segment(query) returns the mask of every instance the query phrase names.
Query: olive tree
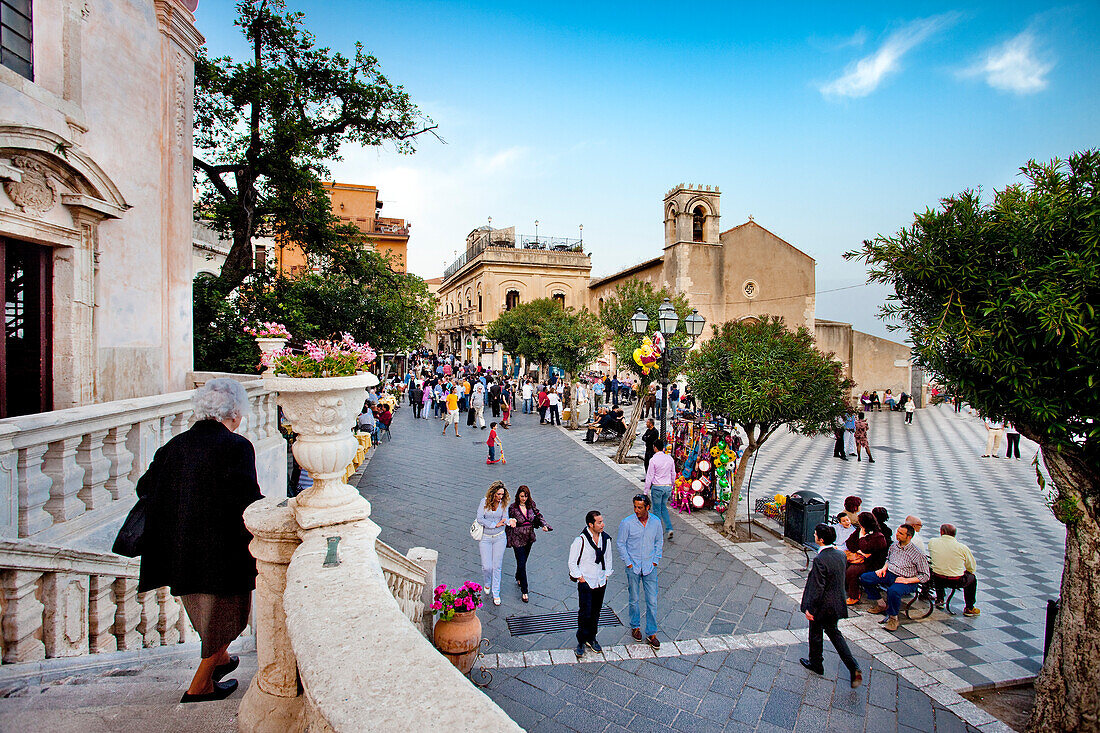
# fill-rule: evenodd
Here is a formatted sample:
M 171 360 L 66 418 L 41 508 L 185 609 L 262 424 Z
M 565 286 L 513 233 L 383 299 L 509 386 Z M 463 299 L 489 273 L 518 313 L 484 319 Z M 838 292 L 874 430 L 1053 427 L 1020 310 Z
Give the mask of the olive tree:
M 1029 726 L 1030 731 L 1100 731 L 1100 388 L 1100 194 L 1100 151 L 1094 149 L 1043 164 L 1032 161 L 1020 169 L 1024 180 L 995 192 L 987 204 L 974 189 L 941 200 L 939 207 L 916 214 L 912 225 L 891 236 L 879 236 L 846 256 L 867 262 L 870 281 L 892 285 L 894 292 L 882 315 L 910 331 L 917 362 L 983 413 L 1011 420 L 1022 434 L 1038 443 L 1052 486 L 1048 486 L 1036 458 L 1037 482 L 1047 491 L 1054 516 L 1067 527 L 1059 613 L 1047 658 L 1036 684 L 1036 702 Z

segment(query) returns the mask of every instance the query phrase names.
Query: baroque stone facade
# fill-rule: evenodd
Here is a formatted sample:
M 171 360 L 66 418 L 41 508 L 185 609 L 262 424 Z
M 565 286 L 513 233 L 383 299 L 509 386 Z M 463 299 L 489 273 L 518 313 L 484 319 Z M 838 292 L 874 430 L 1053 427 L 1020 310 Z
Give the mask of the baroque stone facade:
M 0 232 L 6 268 L 16 284 L 7 286 L 6 302 L 35 303 L 23 315 L 13 351 L 5 355 L 4 383 L 36 393 L 33 400 L 5 388 L 1 416 L 64 408 L 183 389 L 192 363 L 191 326 L 191 260 L 193 59 L 203 40 L 194 27 L 195 0 L 103 0 L 92 5 L 78 0 L 34 0 L 33 7 L 33 65 L 28 76 L 0 66 Z

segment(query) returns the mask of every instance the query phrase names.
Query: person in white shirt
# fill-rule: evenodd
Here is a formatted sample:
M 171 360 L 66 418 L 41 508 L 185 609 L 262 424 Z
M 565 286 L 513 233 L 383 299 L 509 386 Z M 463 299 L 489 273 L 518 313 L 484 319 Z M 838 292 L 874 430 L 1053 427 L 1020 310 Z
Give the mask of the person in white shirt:
M 529 379 L 524 382 L 522 388 L 523 410 L 524 415 L 534 411 L 533 402 L 533 388 Z
M 987 429 L 987 441 L 984 454 L 980 457 L 989 458 L 995 456 L 999 453 L 1000 446 L 1004 438 L 1005 430 L 1003 421 L 986 418 L 984 422 Z
M 576 657 L 583 657 L 586 645 L 599 654 L 602 649 L 596 638 L 598 621 L 606 589 L 606 582 L 613 572 L 613 557 L 611 537 L 603 532 L 604 522 L 601 512 L 593 510 L 586 514 L 586 528 L 571 544 L 567 561 L 570 578 L 577 582 L 579 604 Z
M 853 523 L 849 514 L 845 512 L 842 512 L 836 516 L 836 524 L 834 528 L 837 534 L 835 545 L 840 548 L 844 548 L 851 535 L 857 531 L 857 527 Z
M 551 388 L 548 392 L 547 396 L 549 401 L 548 422 L 551 424 L 561 425 L 559 410 L 560 398 L 559 394 L 555 389 Z

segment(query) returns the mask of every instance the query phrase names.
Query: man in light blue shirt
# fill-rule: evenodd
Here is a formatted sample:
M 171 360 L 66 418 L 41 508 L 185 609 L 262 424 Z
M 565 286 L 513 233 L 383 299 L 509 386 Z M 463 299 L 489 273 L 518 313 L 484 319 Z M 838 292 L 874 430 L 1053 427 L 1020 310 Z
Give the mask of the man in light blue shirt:
M 656 650 L 661 647 L 656 635 L 657 628 L 656 615 L 658 596 L 658 583 L 657 568 L 662 555 L 664 536 L 664 527 L 659 519 L 649 513 L 651 502 L 650 497 L 640 493 L 633 498 L 634 513 L 621 521 L 617 535 L 617 545 L 622 561 L 625 566 L 628 585 L 628 610 L 633 639 L 643 641 L 640 619 L 640 595 L 644 591 L 646 608 L 645 631 L 644 641 Z

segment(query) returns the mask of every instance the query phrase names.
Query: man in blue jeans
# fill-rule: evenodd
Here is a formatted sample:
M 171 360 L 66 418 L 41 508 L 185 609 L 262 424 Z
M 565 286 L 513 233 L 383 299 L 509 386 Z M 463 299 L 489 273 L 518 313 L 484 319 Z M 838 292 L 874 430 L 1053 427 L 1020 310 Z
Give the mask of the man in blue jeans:
M 637 641 L 643 641 L 640 614 L 640 596 L 644 591 L 646 608 L 645 631 L 644 641 L 655 649 L 660 649 L 660 642 L 656 636 L 657 627 L 656 616 L 658 593 L 657 567 L 662 555 L 664 535 L 662 522 L 649 514 L 652 503 L 649 496 L 640 493 L 633 498 L 634 513 L 621 520 L 617 535 L 617 546 L 626 570 L 628 585 L 628 609 L 633 638 Z
M 901 524 L 896 531 L 896 542 L 889 547 L 886 564 L 877 571 L 863 573 L 860 577 L 860 581 L 866 591 L 867 598 L 878 603 L 867 612 L 885 614 L 885 619 L 881 622 L 887 631 L 897 631 L 901 598 L 917 591 L 920 583 L 928 582 L 930 578 L 930 570 L 928 560 L 923 551 L 911 541 L 916 533 L 914 528 L 908 524 Z M 886 601 L 880 600 L 880 586 L 887 586 Z
M 673 536 L 672 523 L 668 508 L 668 503 L 671 497 L 676 473 L 675 464 L 673 458 L 665 452 L 665 441 L 658 437 L 654 443 L 654 455 L 650 458 L 645 480 L 645 491 L 651 495 L 654 512 L 663 525 L 663 530 L 667 532 L 667 539 L 671 540 Z

